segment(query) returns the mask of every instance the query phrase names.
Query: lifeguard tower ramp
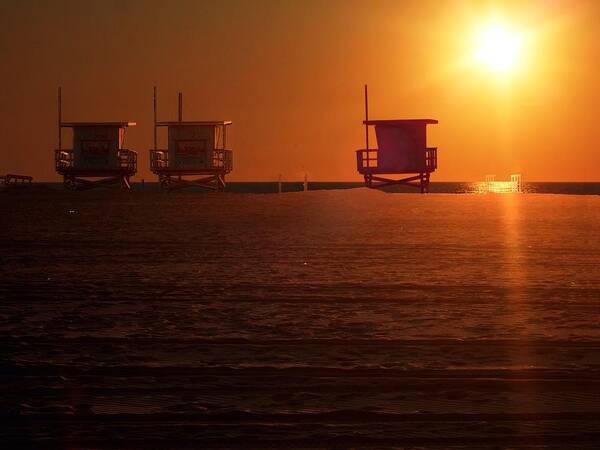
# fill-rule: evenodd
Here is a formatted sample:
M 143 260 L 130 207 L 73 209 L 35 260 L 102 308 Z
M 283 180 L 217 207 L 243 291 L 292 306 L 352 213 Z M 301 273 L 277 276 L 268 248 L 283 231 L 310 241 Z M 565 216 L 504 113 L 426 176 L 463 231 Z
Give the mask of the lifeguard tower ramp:
M 229 121 L 182 121 L 182 94 L 179 92 L 179 121 L 157 122 L 157 96 L 155 87 L 154 94 L 154 148 L 150 150 L 151 171 L 158 176 L 161 187 L 168 190 L 180 189 L 195 186 L 210 190 L 221 191 L 225 188 L 225 177 L 233 168 L 233 152 L 226 148 L 227 128 L 233 123 Z M 166 127 L 168 135 L 167 149 L 157 149 L 157 131 L 158 127 Z
M 62 107 L 61 91 L 59 87 L 58 96 L 58 147 L 55 151 L 55 166 L 56 172 L 63 176 L 64 186 L 70 190 L 82 190 L 100 187 L 115 187 L 130 188 L 130 178 L 137 172 L 137 155 L 135 151 L 124 148 L 125 142 L 125 132 L 128 127 L 137 125 L 133 122 L 62 122 Z M 72 128 L 72 144 L 70 149 L 62 148 L 62 128 Z
M 392 185 L 404 185 L 419 188 L 422 193 L 429 191 L 430 175 L 437 169 L 437 148 L 427 147 L 427 141 L 426 137 L 427 125 L 438 124 L 438 120 L 428 119 L 377 120 L 368 120 L 368 97 L 367 86 L 365 86 L 365 119 L 363 123 L 365 127 L 365 148 L 356 151 L 358 172 L 363 175 L 367 186 L 371 188 L 380 188 Z M 375 133 L 377 141 L 377 148 L 369 148 L 369 129 L 372 125 L 375 129 Z M 392 177 L 399 174 L 409 175 L 401 178 Z

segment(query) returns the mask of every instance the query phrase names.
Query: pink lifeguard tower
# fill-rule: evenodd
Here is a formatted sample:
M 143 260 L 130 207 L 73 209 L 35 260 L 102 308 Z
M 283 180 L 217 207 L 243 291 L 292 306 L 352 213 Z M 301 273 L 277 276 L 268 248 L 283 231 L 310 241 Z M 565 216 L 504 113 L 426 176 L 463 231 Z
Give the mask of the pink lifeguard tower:
M 431 173 L 437 169 L 437 148 L 427 147 L 426 138 L 426 126 L 432 124 L 437 124 L 438 120 L 430 119 L 376 120 L 369 120 L 368 113 L 368 90 L 365 84 L 365 119 L 363 123 L 365 127 L 365 148 L 356 151 L 358 172 L 363 175 L 367 186 L 371 188 L 380 188 L 392 185 L 404 185 L 419 188 L 422 193 L 428 192 Z M 373 149 L 369 148 L 369 126 L 374 126 L 377 140 L 377 148 Z M 388 178 L 395 174 L 408 174 L 410 175 L 399 179 Z

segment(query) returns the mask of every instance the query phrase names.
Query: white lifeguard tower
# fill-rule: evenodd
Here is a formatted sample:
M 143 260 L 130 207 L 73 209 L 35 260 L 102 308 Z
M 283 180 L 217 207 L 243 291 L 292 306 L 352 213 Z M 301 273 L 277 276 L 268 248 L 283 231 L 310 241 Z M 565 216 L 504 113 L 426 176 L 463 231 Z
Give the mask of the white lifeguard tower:
M 182 94 L 179 92 L 179 108 L 178 121 L 157 122 L 157 91 L 154 87 L 154 148 L 150 150 L 150 165 L 152 172 L 158 176 L 161 187 L 170 190 L 196 186 L 211 190 L 222 191 L 225 186 L 225 177 L 233 168 L 233 152 L 226 148 L 227 127 L 231 125 L 232 121 L 182 121 Z M 157 131 L 158 127 L 166 127 L 168 131 L 168 140 L 167 149 L 157 149 Z M 202 176 L 201 178 L 189 179 L 183 177 Z
M 58 147 L 55 151 L 55 169 L 63 178 L 64 186 L 71 190 L 82 190 L 100 187 L 111 187 L 118 186 L 129 189 L 131 176 L 135 175 L 137 168 L 137 155 L 135 151 L 124 148 L 126 129 L 131 126 L 135 126 L 136 122 L 62 122 L 62 102 L 61 87 L 58 91 Z M 72 145 L 70 149 L 62 148 L 62 128 L 72 128 Z
M 428 119 L 375 120 L 368 120 L 368 93 L 367 88 L 365 84 L 365 119 L 363 123 L 365 127 L 365 148 L 356 151 L 358 172 L 363 175 L 367 186 L 371 188 L 380 188 L 392 185 L 403 185 L 417 187 L 422 193 L 428 192 L 431 173 L 437 169 L 437 148 L 427 147 L 426 138 L 426 126 L 432 124 L 437 124 L 438 120 Z M 369 126 L 374 126 L 377 140 L 377 148 L 373 149 L 369 148 Z M 414 174 L 400 179 L 387 178 L 395 174 Z

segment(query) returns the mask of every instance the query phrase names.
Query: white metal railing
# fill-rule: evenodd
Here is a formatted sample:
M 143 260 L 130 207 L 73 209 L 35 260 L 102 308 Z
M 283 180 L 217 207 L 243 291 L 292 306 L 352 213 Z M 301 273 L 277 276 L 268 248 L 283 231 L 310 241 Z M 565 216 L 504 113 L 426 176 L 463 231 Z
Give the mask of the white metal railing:
M 150 149 L 150 161 L 151 169 L 154 170 L 161 169 L 169 167 L 169 158 L 167 150 L 156 150 Z

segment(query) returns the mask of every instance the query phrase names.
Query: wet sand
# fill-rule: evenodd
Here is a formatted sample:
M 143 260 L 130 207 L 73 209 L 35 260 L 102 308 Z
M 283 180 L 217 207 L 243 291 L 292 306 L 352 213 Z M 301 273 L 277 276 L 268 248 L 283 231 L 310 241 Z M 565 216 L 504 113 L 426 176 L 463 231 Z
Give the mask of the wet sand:
M 286 448 L 599 448 L 600 439 L 600 196 L 393 194 L 357 189 L 273 195 L 180 193 L 40 192 L 0 194 L 0 264 L 1 399 L 0 437 L 11 446 L 49 447 L 144 448 L 151 447 Z

